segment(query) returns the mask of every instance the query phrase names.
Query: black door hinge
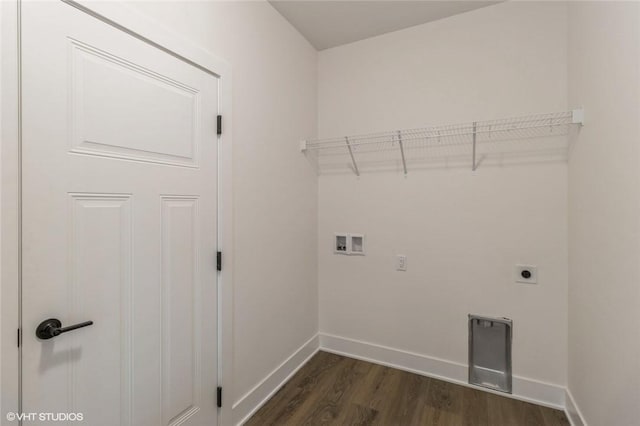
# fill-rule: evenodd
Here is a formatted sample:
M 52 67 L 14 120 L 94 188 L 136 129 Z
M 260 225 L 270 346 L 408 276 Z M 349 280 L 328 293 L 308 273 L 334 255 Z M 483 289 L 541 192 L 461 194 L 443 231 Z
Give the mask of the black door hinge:
M 21 341 L 20 336 L 21 338 L 20 333 L 20 329 L 17 329 L 17 346 L 20 347 L 20 339 Z
M 219 251 L 217 253 L 217 271 L 221 271 L 222 269 L 222 253 L 223 252 Z
M 217 407 L 222 407 L 222 387 L 217 387 Z
M 222 117 L 223 116 L 219 115 L 217 117 L 217 135 L 221 135 L 222 133 Z

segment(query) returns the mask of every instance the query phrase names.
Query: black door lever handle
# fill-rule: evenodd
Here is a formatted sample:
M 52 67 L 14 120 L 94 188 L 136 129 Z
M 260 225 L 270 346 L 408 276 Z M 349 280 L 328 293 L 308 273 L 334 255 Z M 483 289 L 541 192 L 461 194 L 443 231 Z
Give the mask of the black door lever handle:
M 55 318 L 51 318 L 44 321 L 39 324 L 36 330 L 36 336 L 40 339 L 46 340 L 57 336 L 63 333 L 74 330 L 84 327 L 92 325 L 94 321 L 87 321 L 69 326 L 63 328 L 61 321 Z

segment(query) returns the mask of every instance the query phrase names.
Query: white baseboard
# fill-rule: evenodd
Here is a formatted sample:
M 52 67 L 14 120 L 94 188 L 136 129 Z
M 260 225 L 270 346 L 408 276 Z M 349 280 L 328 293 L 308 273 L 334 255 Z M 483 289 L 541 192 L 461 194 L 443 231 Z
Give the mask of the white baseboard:
M 259 383 L 236 402 L 234 404 L 232 408 L 233 424 L 238 425 L 242 425 L 261 407 L 314 355 L 319 351 L 319 335 L 316 334 L 299 348 L 287 359 L 270 373 Z
M 565 402 L 566 406 L 565 411 L 568 419 L 572 426 L 588 426 L 572 395 L 569 389 L 567 387 L 566 391 Z
M 559 385 L 546 383 L 517 376 L 513 376 L 513 394 L 508 394 L 467 384 L 468 369 L 467 365 L 383 346 L 324 333 L 320 333 L 320 349 L 329 352 L 379 364 L 469 387 L 524 401 L 557 409 L 564 410 L 565 406 L 565 387 Z

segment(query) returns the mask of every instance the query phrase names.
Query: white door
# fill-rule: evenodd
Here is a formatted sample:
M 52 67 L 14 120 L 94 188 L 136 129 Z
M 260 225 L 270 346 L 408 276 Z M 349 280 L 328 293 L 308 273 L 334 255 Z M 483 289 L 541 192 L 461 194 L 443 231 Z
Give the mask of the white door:
M 22 154 L 23 174 L 22 297 L 22 396 L 24 413 L 82 413 L 84 425 L 101 426 L 215 425 L 217 416 L 216 285 L 217 140 L 216 125 L 218 98 L 218 78 L 63 2 L 22 2 Z M 45 339 L 36 337 L 36 329 L 43 320 L 58 318 L 64 327 L 91 320 L 94 324 Z M 51 327 L 43 330 L 44 337 L 55 333 Z

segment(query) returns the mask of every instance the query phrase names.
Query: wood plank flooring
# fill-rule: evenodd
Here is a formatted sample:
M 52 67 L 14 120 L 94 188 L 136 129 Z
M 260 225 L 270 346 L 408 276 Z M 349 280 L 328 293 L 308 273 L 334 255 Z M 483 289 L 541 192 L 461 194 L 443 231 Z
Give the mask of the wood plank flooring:
M 319 352 L 304 366 L 247 422 L 247 426 L 286 425 L 380 425 L 502 426 L 568 426 L 569 422 L 562 411 L 551 409 L 462 386 L 366 362 L 324 352 Z

